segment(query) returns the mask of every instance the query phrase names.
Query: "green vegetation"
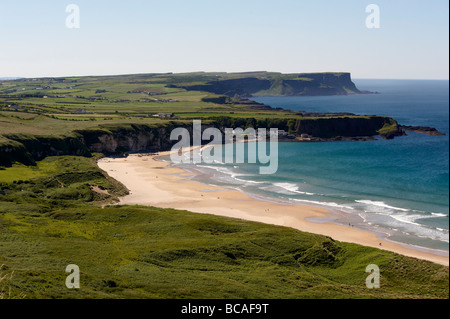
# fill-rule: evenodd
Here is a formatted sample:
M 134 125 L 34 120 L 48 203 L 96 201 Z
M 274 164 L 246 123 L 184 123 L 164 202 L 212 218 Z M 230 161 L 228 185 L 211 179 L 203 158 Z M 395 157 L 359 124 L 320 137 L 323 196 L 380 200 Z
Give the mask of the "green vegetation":
M 300 232 L 292 229 L 176 210 L 133 206 L 110 206 L 127 193 L 125 187 L 105 174 L 95 163 L 104 154 L 167 149 L 171 145 L 168 136 L 174 127 L 192 125 L 190 119 L 202 119 L 204 124 L 216 127 L 276 127 L 294 134 L 306 133 L 320 137 L 367 135 L 396 136 L 399 132 L 397 121 L 388 117 L 340 115 L 311 115 L 272 108 L 246 99 L 249 95 L 334 94 L 359 93 L 347 73 L 288 74 L 261 72 L 228 74 L 199 72 L 183 74 L 151 74 L 93 77 L 26 79 L 0 82 L 0 298 L 324 298 L 448 298 L 448 268 L 384 251 L 335 241 L 327 237 Z M 81 290 L 70 290 L 65 287 L 65 266 L 76 263 L 81 268 Z M 365 287 L 365 267 L 373 262 L 381 267 L 381 289 L 370 290 Z
M 392 138 L 397 135 L 399 135 L 399 130 L 401 130 L 397 121 L 391 118 L 389 120 L 385 122 L 382 128 L 378 130 L 379 135 L 383 136 L 387 138 Z
M 4 298 L 282 298 L 448 298 L 448 267 L 442 266 L 380 250 L 336 241 L 324 236 L 306 233 L 287 228 L 176 210 L 134 206 L 105 206 L 127 192 L 122 185 L 107 177 L 94 163 L 98 155 L 93 158 L 64 156 L 48 157 L 33 167 L 24 168 L 16 165 L 0 171 L 0 218 L 0 273 L 6 280 L 0 280 L 0 293 L 7 292 Z M 70 264 L 77 264 L 81 271 L 81 290 L 68 290 L 65 285 L 65 267 Z M 376 263 L 381 269 L 381 288 L 372 290 L 365 287 L 365 266 Z M 16 180 L 12 180 L 18 168 L 23 168 Z

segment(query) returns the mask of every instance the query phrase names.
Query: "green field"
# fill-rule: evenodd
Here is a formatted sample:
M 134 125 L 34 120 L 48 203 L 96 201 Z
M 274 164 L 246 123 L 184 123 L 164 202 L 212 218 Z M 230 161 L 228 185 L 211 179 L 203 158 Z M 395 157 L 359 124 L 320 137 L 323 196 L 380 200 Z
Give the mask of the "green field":
M 239 100 L 225 105 L 201 101 L 205 97 L 217 96 L 210 93 L 168 87 L 168 83 L 180 81 L 184 83 L 192 83 L 193 77 L 198 80 L 206 80 L 203 75 L 191 75 L 187 76 L 175 75 L 171 77 L 150 74 L 139 76 L 91 77 L 60 79 L 29 79 L 0 82 L 0 135 L 21 133 L 36 135 L 58 135 L 70 133 L 74 128 L 80 129 L 93 128 L 103 124 L 121 124 L 128 123 L 151 124 L 167 121 L 151 116 L 156 113 L 174 113 L 172 120 L 178 120 L 216 116 L 226 114 L 236 117 L 262 116 L 273 117 L 283 117 L 285 112 L 249 109 L 247 105 L 240 104 Z
M 3 107 L 2 111 L 10 110 L 7 105 L 18 106 L 20 111 L 52 115 L 53 114 L 71 114 L 81 109 L 93 114 L 100 115 L 120 113 L 124 116 L 143 113 L 174 112 L 200 112 L 205 108 L 214 112 L 223 112 L 224 109 L 238 112 L 243 106 L 237 102 L 226 106 L 202 102 L 202 98 L 212 95 L 210 93 L 167 87 L 167 83 L 178 83 L 177 79 L 183 83 L 191 84 L 192 76 L 173 76 L 169 78 L 163 75 L 150 75 L 140 76 L 93 77 L 61 79 L 45 79 L 6 81 L 0 83 L 0 103 Z M 205 80 L 211 77 L 198 75 L 197 80 Z M 64 83 L 60 81 L 77 81 L 72 83 Z

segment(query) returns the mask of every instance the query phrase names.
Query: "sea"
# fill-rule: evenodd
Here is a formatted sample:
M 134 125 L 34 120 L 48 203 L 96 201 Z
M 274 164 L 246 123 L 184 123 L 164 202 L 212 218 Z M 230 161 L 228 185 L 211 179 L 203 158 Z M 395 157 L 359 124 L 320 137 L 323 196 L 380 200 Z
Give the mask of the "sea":
M 445 136 L 431 136 L 423 133 L 409 132 L 404 136 L 389 140 L 378 138 L 372 141 L 305 142 L 278 142 L 278 170 L 274 175 L 259 175 L 260 164 L 238 163 L 225 164 L 225 160 L 209 164 L 176 164 L 182 168 L 194 173 L 192 179 L 206 184 L 236 189 L 257 198 L 277 202 L 325 207 L 332 212 L 328 219 L 317 219 L 316 222 L 332 222 L 373 232 L 384 239 L 422 249 L 431 249 L 448 255 L 449 247 L 449 80 L 393 80 L 353 79 L 359 89 L 380 93 L 340 96 L 289 97 L 259 97 L 251 99 L 271 106 L 298 111 L 319 112 L 348 112 L 360 115 L 380 115 L 393 117 L 402 125 L 429 126 L 438 129 Z

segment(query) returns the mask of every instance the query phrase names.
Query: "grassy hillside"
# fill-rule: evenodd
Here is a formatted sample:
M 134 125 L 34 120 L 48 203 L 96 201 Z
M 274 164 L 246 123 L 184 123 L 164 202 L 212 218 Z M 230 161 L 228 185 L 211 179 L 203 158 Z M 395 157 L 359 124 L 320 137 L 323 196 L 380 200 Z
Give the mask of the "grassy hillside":
M 177 210 L 132 206 L 104 206 L 127 192 L 123 186 L 105 176 L 92 159 L 81 157 L 48 157 L 33 167 L 14 166 L 0 171 L 0 274 L 7 279 L 0 282 L 0 298 L 249 298 L 448 298 L 448 267 L 442 266 L 376 249 L 334 241 L 330 238 L 302 232 L 287 228 Z M 81 290 L 70 290 L 65 287 L 65 267 L 70 264 L 77 264 L 81 271 Z M 370 264 L 377 264 L 381 271 L 381 288 L 372 290 L 365 287 L 365 267 Z

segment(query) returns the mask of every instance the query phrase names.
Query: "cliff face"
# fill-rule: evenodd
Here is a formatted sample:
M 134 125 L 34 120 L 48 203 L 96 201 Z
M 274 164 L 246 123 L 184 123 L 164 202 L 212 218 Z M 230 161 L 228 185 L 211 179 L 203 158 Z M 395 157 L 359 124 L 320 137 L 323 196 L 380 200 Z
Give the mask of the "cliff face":
M 244 78 L 240 79 L 236 79 L 224 80 L 209 82 L 203 85 L 183 86 L 187 90 L 202 91 L 218 94 L 224 94 L 233 97 L 237 95 L 244 97 L 248 96 L 252 96 L 253 93 L 261 91 L 270 89 L 271 85 L 271 81 L 262 79 L 252 78 Z
M 79 156 L 90 156 L 90 152 L 80 139 L 76 137 L 44 137 L 18 134 L 16 135 L 8 135 L 6 136 L 11 142 L 6 145 L 0 145 L 0 165 L 8 166 L 15 162 L 19 162 L 28 165 L 33 165 L 35 160 L 40 160 L 48 156 L 74 155 Z
M 178 141 L 170 141 L 170 134 L 175 127 L 185 127 L 192 137 L 192 124 L 167 123 L 163 125 L 156 126 L 138 125 L 127 125 L 119 127 L 104 127 L 96 129 L 74 131 L 73 136 L 51 137 L 44 137 L 24 135 L 8 135 L 9 143 L 0 145 L 0 166 L 11 166 L 15 161 L 29 165 L 48 156 L 72 155 L 77 156 L 90 156 L 94 152 L 103 153 L 109 155 L 127 152 L 147 152 L 168 150 Z M 291 119 L 266 119 L 260 120 L 223 117 L 215 120 L 209 125 L 202 125 L 202 130 L 211 127 L 223 128 L 227 127 L 234 128 L 251 126 L 255 128 L 276 128 L 299 134 L 308 134 L 315 137 L 324 138 L 347 137 L 364 137 L 378 135 L 387 138 L 392 138 L 403 133 L 396 121 L 388 117 L 371 117 L 308 118 L 295 120 Z M 206 144 L 210 141 L 202 141 Z
M 129 128 L 109 131 L 98 130 L 88 131 L 78 131 L 77 133 L 81 135 L 84 142 L 90 152 L 96 152 L 109 154 L 113 154 L 123 152 L 136 152 L 155 151 L 168 150 L 175 142 L 170 140 L 170 133 L 174 127 L 159 127 L 152 128 L 145 126 L 138 127 L 133 125 Z
M 142 152 L 168 150 L 176 141 L 170 141 L 170 134 L 175 125 L 163 125 L 155 127 L 144 125 L 130 125 L 119 127 L 107 127 L 90 130 L 84 130 L 74 131 L 72 136 L 60 137 L 48 137 L 25 135 L 19 134 L 6 136 L 10 142 L 0 146 L 0 166 L 11 166 L 14 162 L 18 162 L 28 165 L 32 165 L 36 162 L 48 156 L 60 156 L 64 155 L 83 156 L 89 157 L 94 152 L 108 154 L 119 154 L 125 152 Z M 192 125 L 185 127 L 192 133 Z
M 277 128 L 296 135 L 307 134 L 313 137 L 324 139 L 333 139 L 337 137 L 366 137 L 379 136 L 388 139 L 405 134 L 395 119 L 389 117 L 377 116 L 335 116 L 333 117 L 306 117 L 298 119 L 280 119 L 276 118 L 262 119 L 247 119 L 223 117 L 217 119 L 212 123 L 217 127 L 240 127 L 244 128 L 250 126 L 256 128 Z
M 201 85 L 181 86 L 187 90 L 204 91 L 217 94 L 223 94 L 232 97 L 237 95 L 242 97 L 263 96 L 299 96 L 328 95 L 337 95 L 356 94 L 361 93 L 351 80 L 350 73 L 304 73 L 300 74 L 274 78 L 259 78 L 251 77 L 235 79 L 229 79 L 213 81 Z
M 371 117 L 357 118 L 346 117 L 340 118 L 330 118 L 306 119 L 297 121 L 296 126 L 296 134 L 307 134 L 316 137 L 324 138 L 345 137 L 352 137 L 373 136 L 378 135 L 389 139 L 395 136 L 403 135 L 403 131 L 399 127 L 396 121 L 388 117 L 372 116 Z
M 30 165 L 34 163 L 32 156 L 27 151 L 25 147 L 20 143 L 15 142 L 11 141 L 3 145 L 0 145 L 0 166 L 11 166 L 14 162 L 18 162 L 22 163 L 26 165 Z
M 312 95 L 317 95 L 325 90 L 328 91 L 329 95 L 338 95 L 357 94 L 361 92 L 352 81 L 350 73 L 307 73 L 299 75 L 299 78 L 308 78 L 313 80 L 309 87 L 312 92 L 309 93 L 317 93 L 315 94 L 309 94 Z M 301 88 L 297 91 L 300 92 Z

